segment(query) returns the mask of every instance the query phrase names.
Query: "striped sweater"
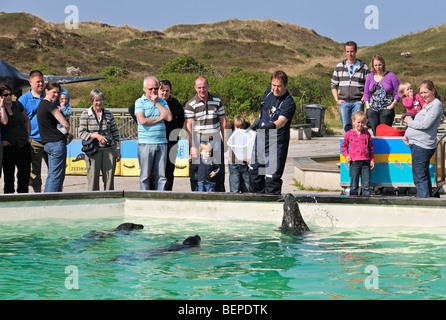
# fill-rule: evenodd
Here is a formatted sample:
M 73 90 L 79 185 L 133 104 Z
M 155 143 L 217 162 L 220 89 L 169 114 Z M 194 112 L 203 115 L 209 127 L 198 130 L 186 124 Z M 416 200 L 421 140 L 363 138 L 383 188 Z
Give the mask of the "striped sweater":
M 331 83 L 331 89 L 339 89 L 339 93 L 338 95 L 339 99 L 344 100 L 347 102 L 353 102 L 361 100 L 363 96 L 365 83 L 367 76 L 370 71 L 367 65 L 363 62 L 359 60 L 360 62 L 359 66 L 351 78 L 350 77 L 348 69 L 348 63 L 346 59 L 336 65 L 332 78 Z
M 81 115 L 78 130 L 78 135 L 81 139 L 85 140 L 89 139 L 92 133 L 99 133 L 104 136 L 110 142 L 109 146 L 113 147 L 120 142 L 119 131 L 113 115 L 109 110 L 102 108 L 104 119 L 101 124 L 101 129 L 97 123 L 92 106 L 84 111 Z M 101 122 L 100 117 L 97 121 Z

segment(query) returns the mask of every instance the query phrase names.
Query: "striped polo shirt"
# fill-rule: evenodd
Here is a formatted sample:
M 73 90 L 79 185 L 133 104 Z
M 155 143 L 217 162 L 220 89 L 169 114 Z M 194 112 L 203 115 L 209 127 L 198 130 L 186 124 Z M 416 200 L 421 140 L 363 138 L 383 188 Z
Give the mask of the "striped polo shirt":
M 208 99 L 207 103 L 200 99 L 197 94 L 196 96 L 185 104 L 185 119 L 195 119 L 193 130 L 200 133 L 205 134 L 214 134 L 220 131 L 220 123 L 218 117 L 225 115 L 225 110 L 221 99 L 208 93 Z
M 143 144 L 162 144 L 167 143 L 166 134 L 166 128 L 163 120 L 162 121 L 153 125 L 142 125 L 138 123 L 138 143 Z M 156 105 L 151 101 L 144 95 L 135 101 L 135 115 L 140 112 L 144 113 L 145 118 L 160 118 L 160 113 Z M 162 104 L 164 108 L 168 109 L 168 103 L 163 99 L 159 97 L 159 102 Z

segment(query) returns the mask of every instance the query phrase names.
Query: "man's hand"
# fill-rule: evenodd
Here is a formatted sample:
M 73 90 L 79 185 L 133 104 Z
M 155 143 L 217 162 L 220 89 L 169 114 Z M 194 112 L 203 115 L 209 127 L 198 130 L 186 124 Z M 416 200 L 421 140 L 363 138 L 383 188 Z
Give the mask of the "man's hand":
M 260 116 L 256 118 L 253 124 L 249 126 L 246 130 L 247 131 L 251 130 L 256 131 L 260 122 Z

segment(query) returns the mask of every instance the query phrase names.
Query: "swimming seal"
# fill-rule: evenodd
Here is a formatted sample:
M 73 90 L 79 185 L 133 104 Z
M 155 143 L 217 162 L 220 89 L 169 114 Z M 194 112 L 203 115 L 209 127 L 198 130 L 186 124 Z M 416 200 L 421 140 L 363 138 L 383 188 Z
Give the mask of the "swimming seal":
M 169 247 L 164 251 L 178 251 L 193 248 L 191 247 L 196 247 L 200 246 L 201 241 L 201 237 L 198 235 L 194 235 L 196 236 L 191 236 L 187 238 L 180 244 L 176 241 L 169 245 Z
M 301 214 L 298 203 L 295 197 L 291 194 L 285 194 L 283 217 L 281 227 L 281 231 L 286 233 L 293 234 L 300 234 L 304 231 L 310 231 Z
M 140 230 L 144 228 L 144 226 L 140 224 L 128 223 L 123 223 L 118 226 L 118 227 L 114 229 L 116 231 L 125 230 L 127 231 Z
M 181 244 L 177 240 L 168 245 L 158 248 L 153 248 L 145 250 L 140 252 L 127 255 L 122 255 L 112 259 L 112 261 L 122 260 L 130 262 L 133 261 L 154 259 L 160 256 L 166 255 L 170 252 L 190 250 L 199 249 L 201 242 L 201 237 L 198 235 L 187 237 Z
M 83 236 L 86 238 L 107 238 L 113 236 L 115 236 L 121 234 L 128 234 L 128 231 L 139 230 L 143 229 L 144 225 L 127 222 L 128 223 L 123 223 L 121 224 L 117 227 L 111 230 L 99 231 L 94 230 Z

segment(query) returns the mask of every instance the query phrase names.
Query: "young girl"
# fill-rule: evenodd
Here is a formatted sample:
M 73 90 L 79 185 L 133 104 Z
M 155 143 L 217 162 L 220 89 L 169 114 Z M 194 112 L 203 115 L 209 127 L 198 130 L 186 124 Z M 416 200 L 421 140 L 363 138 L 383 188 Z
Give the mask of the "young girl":
M 374 151 L 372 139 L 370 133 L 365 128 L 365 115 L 361 110 L 353 114 L 352 119 L 353 129 L 349 130 L 345 135 L 341 148 L 342 153 L 345 158 L 347 163 L 350 163 L 350 175 L 351 179 L 350 190 L 350 195 L 358 195 L 359 183 L 359 178 L 361 177 L 362 196 L 371 196 L 370 187 L 370 183 L 371 169 L 374 169 Z
M 414 92 L 412 87 L 410 83 L 405 82 L 400 85 L 398 90 L 404 106 L 406 107 L 406 112 L 401 119 L 401 123 L 405 125 L 404 118 L 409 117 L 414 120 L 416 114 L 425 106 L 425 102 L 418 93 L 414 97 Z M 404 143 L 409 147 L 409 142 L 407 136 L 407 129 L 403 139 Z
M 406 112 L 415 115 L 420 111 L 425 104 L 424 100 L 423 100 L 419 94 L 414 94 L 413 88 L 412 87 L 410 83 L 406 82 L 399 85 L 399 89 L 398 90 L 400 97 L 402 97 L 402 102 L 403 104 L 406 108 Z

